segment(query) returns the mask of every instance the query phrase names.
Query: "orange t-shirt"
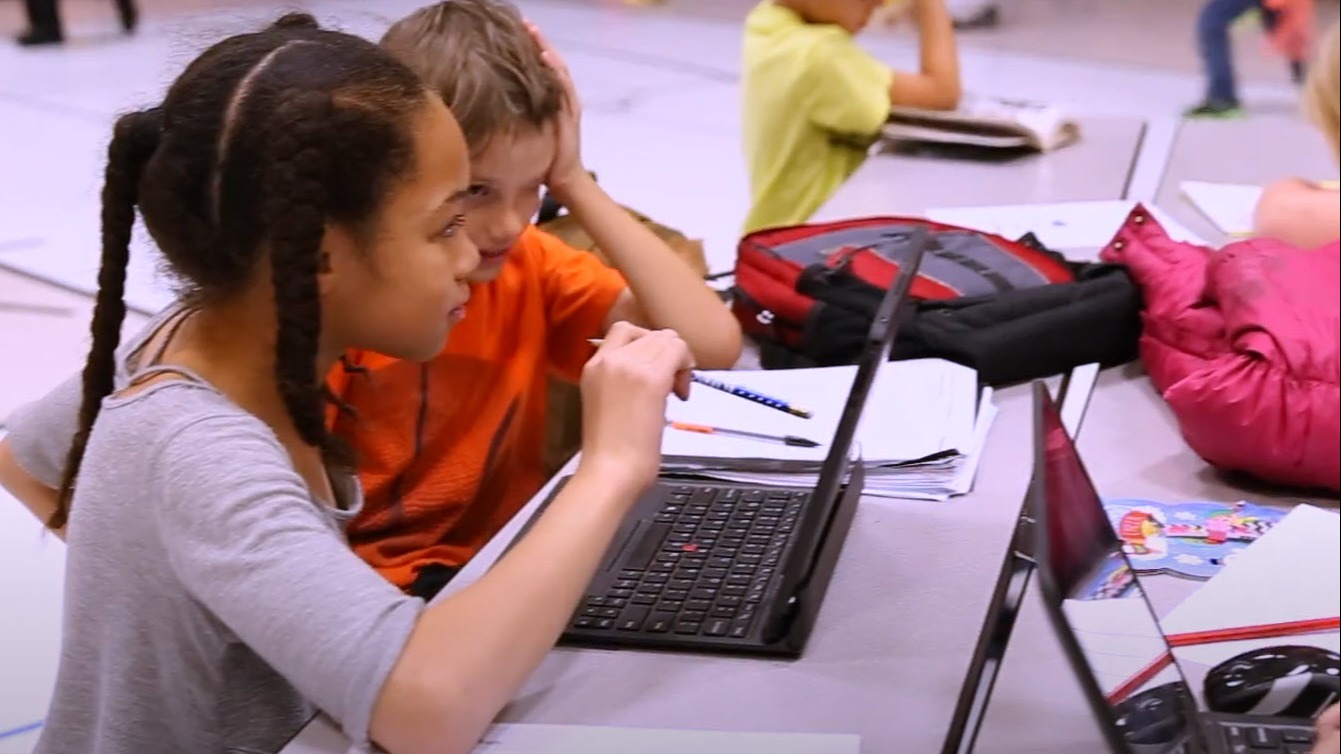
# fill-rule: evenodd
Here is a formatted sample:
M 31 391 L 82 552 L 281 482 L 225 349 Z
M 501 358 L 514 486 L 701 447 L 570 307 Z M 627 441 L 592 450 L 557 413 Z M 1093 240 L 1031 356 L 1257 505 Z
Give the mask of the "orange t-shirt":
M 364 507 L 348 528 L 348 535 L 355 552 L 392 582 L 406 589 L 423 566 L 433 563 L 459 567 L 472 557 L 542 487 L 548 376 L 552 372 L 575 381 L 593 351 L 587 340 L 601 335 L 606 317 L 627 283 L 590 253 L 578 250 L 531 226 L 522 235 L 495 281 L 473 287 L 465 319 L 454 327 L 444 351 L 428 363 L 402 361 L 370 352 L 353 352 L 347 358 L 368 372 L 360 376 L 336 367 L 329 380 L 332 388 L 357 414 L 335 420 L 335 431 L 353 444 L 365 493 Z

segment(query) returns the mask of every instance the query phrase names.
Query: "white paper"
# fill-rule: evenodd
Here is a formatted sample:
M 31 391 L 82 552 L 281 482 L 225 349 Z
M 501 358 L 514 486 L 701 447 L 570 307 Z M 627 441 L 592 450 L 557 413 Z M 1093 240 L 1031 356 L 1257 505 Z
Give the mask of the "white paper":
M 1109 694 L 1166 653 L 1167 645 L 1159 625 L 1145 600 L 1136 596 L 1127 598 L 1092 600 L 1065 600 L 1063 609 L 1087 660 L 1097 678 L 1099 688 Z M 1167 669 L 1155 677 L 1162 682 L 1176 679 L 1176 670 Z M 1153 680 L 1141 688 L 1151 687 Z
M 1252 545 L 1239 553 L 1205 584 L 1187 598 L 1162 621 L 1165 633 L 1174 634 L 1335 617 L 1341 604 L 1341 520 L 1336 513 L 1308 505 L 1299 505 Z M 1176 648 L 1175 656 L 1184 661 L 1213 666 L 1240 653 L 1258 648 L 1288 644 L 1314 645 L 1341 652 L 1341 634 L 1334 632 Z
M 685 754 L 743 754 L 747 752 L 768 752 L 772 754 L 860 754 L 860 738 L 855 735 L 825 734 L 748 733 L 585 726 L 522 724 L 500 724 L 490 728 L 472 754 Z M 280 754 L 370 754 L 350 744 L 326 716 L 319 716 L 292 742 L 282 750 Z
M 708 435 L 667 428 L 663 441 L 663 455 L 701 458 L 809 461 L 815 471 L 826 456 L 846 404 L 857 366 L 808 369 L 707 372 L 703 375 L 811 409 L 813 417 L 807 420 L 703 385 L 693 385 L 689 401 L 670 401 L 666 413 L 669 420 L 782 436 L 793 435 L 821 443 L 819 448 L 798 448 L 772 442 L 721 435 Z M 973 443 L 978 399 L 977 376 L 973 369 L 935 359 L 889 362 L 882 367 L 869 393 L 856 439 L 867 464 L 908 461 L 951 450 L 966 451 Z
M 1258 186 L 1196 181 L 1184 181 L 1179 184 L 1182 196 L 1223 232 L 1232 236 L 1247 236 L 1253 233 L 1255 210 L 1262 194 L 1262 188 Z
M 966 227 L 1015 240 L 1032 231 L 1046 247 L 1059 251 L 1100 248 L 1110 243 L 1137 203 L 1125 200 L 1019 205 L 1006 205 L 929 209 L 925 216 L 933 221 Z M 1176 220 L 1159 209 L 1147 205 L 1147 209 L 1174 240 L 1204 245 L 1205 242 Z
M 854 735 L 811 734 L 743 733 L 578 726 L 508 724 L 493 727 L 472 754 L 687 754 L 743 754 L 747 752 L 767 752 L 771 754 L 859 754 L 860 738 Z

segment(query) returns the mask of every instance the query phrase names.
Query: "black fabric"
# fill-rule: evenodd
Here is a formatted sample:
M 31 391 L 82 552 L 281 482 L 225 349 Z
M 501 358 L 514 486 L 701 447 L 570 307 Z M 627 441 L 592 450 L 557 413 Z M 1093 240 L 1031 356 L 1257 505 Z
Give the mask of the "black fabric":
M 437 595 L 455 576 L 459 572 L 459 568 L 434 563 L 426 565 L 416 574 L 416 578 L 407 591 L 411 596 L 423 599 L 427 602 L 432 601 Z
M 1103 264 L 1073 264 L 1076 282 L 1007 291 L 987 296 L 939 301 L 920 301 L 905 309 L 891 359 L 942 358 L 977 369 L 981 382 L 996 386 L 1057 374 L 1090 362 L 1111 366 L 1135 360 L 1140 329 L 1141 294 L 1122 266 Z M 817 301 L 804 328 L 803 347 L 795 351 L 770 342 L 762 344 L 761 360 L 765 369 L 852 364 L 859 356 L 874 313 L 882 297 L 882 290 L 854 276 L 848 269 L 812 265 L 798 279 L 797 290 Z

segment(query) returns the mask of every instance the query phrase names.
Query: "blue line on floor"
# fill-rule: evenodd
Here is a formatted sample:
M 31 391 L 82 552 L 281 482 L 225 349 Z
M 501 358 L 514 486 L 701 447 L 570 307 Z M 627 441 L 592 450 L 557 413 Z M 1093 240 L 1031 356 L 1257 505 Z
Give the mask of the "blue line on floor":
M 12 737 L 31 732 L 41 728 L 44 721 L 38 721 L 7 730 L 0 730 L 0 741 Z

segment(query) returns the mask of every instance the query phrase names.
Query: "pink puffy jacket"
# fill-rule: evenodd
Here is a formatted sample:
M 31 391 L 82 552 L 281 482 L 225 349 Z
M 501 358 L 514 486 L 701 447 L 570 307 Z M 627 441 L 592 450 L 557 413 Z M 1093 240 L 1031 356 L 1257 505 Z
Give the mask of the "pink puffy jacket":
M 1139 205 L 1101 256 L 1107 261 L 1125 264 L 1145 297 L 1140 355 L 1153 383 L 1173 410 L 1188 445 L 1209 463 L 1224 470 L 1241 471 L 1275 483 L 1341 490 L 1341 247 L 1336 243 L 1307 251 L 1273 240 L 1255 239 L 1232 243 L 1219 251 L 1171 240 Z

